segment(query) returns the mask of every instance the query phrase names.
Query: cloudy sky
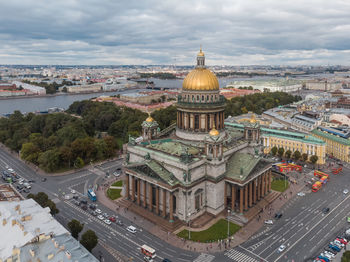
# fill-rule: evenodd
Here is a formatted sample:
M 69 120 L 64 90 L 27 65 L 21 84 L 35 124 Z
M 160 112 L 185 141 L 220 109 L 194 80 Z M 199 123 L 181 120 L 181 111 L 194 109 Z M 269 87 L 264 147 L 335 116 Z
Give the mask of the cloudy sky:
M 193 64 L 200 45 L 202 45 L 208 65 L 249 65 L 254 64 L 271 65 L 350 65 L 350 0 L 344 0 L 226 0 L 209 0 L 205 1 L 179 0 L 23 0 L 0 0 L 0 64 L 92 64 L 96 65 L 109 64 L 166 64 L 189 65 Z

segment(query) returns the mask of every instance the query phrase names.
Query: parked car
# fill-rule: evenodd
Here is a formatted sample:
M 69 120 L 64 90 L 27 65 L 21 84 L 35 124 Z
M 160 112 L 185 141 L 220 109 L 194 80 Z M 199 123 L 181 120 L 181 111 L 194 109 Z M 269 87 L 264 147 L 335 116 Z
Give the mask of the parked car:
M 88 204 L 87 200 L 83 199 L 79 201 L 81 202 L 79 203 L 85 204 L 83 205 L 87 205 Z
M 95 210 L 97 207 L 97 205 L 95 204 L 90 204 L 89 207 L 90 209 Z
M 123 222 L 121 220 L 117 220 L 117 222 L 116 222 L 119 226 L 123 226 Z
M 86 211 L 88 209 L 86 205 L 82 205 L 81 208 Z
M 94 211 L 98 214 L 101 214 L 103 212 L 99 209 L 97 209 Z
M 104 220 L 104 217 L 102 215 L 98 215 L 98 219 L 103 220 Z
M 106 218 L 108 218 L 110 216 L 106 213 L 105 213 L 102 215 Z
M 80 206 L 80 202 L 75 200 L 73 203 L 78 206 Z
M 151 258 L 147 256 L 144 256 L 144 261 L 148 262 L 152 262 L 155 261 Z
M 134 233 L 132 234 L 136 233 L 136 228 L 133 226 L 129 226 L 125 229 L 131 233 Z
M 120 175 L 120 173 L 118 172 L 113 172 L 113 174 L 115 177 L 119 177 Z
M 113 216 L 112 216 L 108 219 L 112 222 L 116 222 L 116 218 Z
M 105 219 L 104 222 L 109 225 L 112 223 L 109 219 Z
M 349 190 L 348 189 L 344 189 L 343 192 L 344 194 L 348 194 L 349 192 Z

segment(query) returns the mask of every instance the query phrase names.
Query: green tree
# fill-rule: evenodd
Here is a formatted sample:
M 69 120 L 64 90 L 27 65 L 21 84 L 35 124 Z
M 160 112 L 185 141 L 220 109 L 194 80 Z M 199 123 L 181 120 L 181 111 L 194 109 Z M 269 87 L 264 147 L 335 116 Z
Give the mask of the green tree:
M 83 160 L 81 159 L 83 158 L 77 157 L 74 163 L 74 166 L 77 168 L 82 168 L 85 164 Z
M 287 150 L 285 153 L 285 157 L 289 159 L 290 158 L 292 154 L 291 150 Z
M 30 198 L 34 199 L 40 206 L 44 207 L 48 207 L 50 208 L 50 212 L 53 216 L 54 215 L 60 212 L 59 211 L 56 206 L 56 205 L 53 201 L 49 199 L 47 194 L 43 192 L 39 192 L 36 194 L 28 194 L 27 198 L 29 199 Z
M 310 158 L 310 160 L 314 165 L 318 160 L 318 156 L 314 155 L 313 154 Z
M 350 250 L 349 252 L 348 250 L 344 252 L 341 258 L 341 262 L 350 262 Z
M 278 148 L 278 154 L 281 158 L 283 156 L 284 152 L 284 148 L 280 147 L 282 148 Z
M 301 153 L 297 150 L 293 153 L 293 157 L 295 160 L 299 160 L 301 157 Z
M 79 233 L 83 230 L 84 226 L 84 224 L 81 224 L 78 220 L 74 219 L 72 219 L 68 224 L 67 226 L 71 233 L 74 238 L 78 239 L 79 235 Z
M 89 252 L 91 252 L 93 248 L 97 245 L 98 242 L 98 238 L 94 231 L 90 230 L 87 230 L 82 236 L 80 242 Z
M 22 144 L 21 152 L 20 154 L 22 159 L 37 164 L 39 163 L 37 161 L 39 156 L 40 151 L 39 147 L 30 142 L 28 143 L 26 143 Z
M 308 159 L 308 154 L 307 153 L 303 153 L 301 157 L 302 161 L 306 162 Z
M 271 154 L 274 156 L 277 154 L 278 148 L 275 146 L 271 148 Z

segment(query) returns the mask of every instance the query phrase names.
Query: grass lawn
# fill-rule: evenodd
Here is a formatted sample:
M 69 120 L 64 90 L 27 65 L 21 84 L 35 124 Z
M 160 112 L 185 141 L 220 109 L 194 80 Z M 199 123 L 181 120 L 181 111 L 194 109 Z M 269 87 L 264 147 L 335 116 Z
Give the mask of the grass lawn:
M 195 232 L 191 231 L 191 241 L 208 242 L 216 241 L 220 239 L 224 239 L 227 238 L 227 233 L 228 227 L 227 229 L 228 224 L 226 219 L 221 219 L 216 223 L 209 228 L 203 231 L 197 232 Z M 237 225 L 230 222 L 229 224 L 230 236 L 236 233 L 241 227 Z M 183 230 L 176 235 L 187 240 L 189 235 L 188 230 Z
M 288 188 L 289 184 L 289 182 L 284 180 L 284 179 L 282 180 L 273 180 L 271 184 L 271 189 L 276 191 L 283 192 Z
M 107 191 L 107 196 L 112 200 L 119 199 L 117 198 L 121 197 L 121 193 L 122 189 L 113 189 L 109 188 Z
M 119 187 L 123 186 L 123 181 L 121 180 L 119 181 L 114 182 L 111 186 L 119 186 Z

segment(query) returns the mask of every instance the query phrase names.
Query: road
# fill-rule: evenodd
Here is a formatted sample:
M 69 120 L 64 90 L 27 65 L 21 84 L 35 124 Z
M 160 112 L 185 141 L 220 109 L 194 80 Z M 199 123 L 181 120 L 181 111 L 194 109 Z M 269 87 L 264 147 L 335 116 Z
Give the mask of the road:
M 31 193 L 44 192 L 56 203 L 57 207 L 60 211 L 56 216 L 57 220 L 65 226 L 72 218 L 76 219 L 85 224 L 84 230 L 91 229 L 95 231 L 100 240 L 104 242 L 104 245 L 119 252 L 128 258 L 133 258 L 133 261 L 144 261 L 140 249 L 140 245 L 147 244 L 156 250 L 157 254 L 156 261 L 160 261 L 164 258 L 168 258 L 172 261 L 186 262 L 193 261 L 201 255 L 197 253 L 183 250 L 176 247 L 172 246 L 145 230 L 139 229 L 136 234 L 129 233 L 125 228 L 134 223 L 123 217 L 112 210 L 110 210 L 97 202 L 99 209 L 104 213 L 118 216 L 123 222 L 125 226 L 118 226 L 114 223 L 108 225 L 94 216 L 73 204 L 72 200 L 66 200 L 65 196 L 70 194 L 71 189 L 76 190 L 81 197 L 86 197 L 87 188 L 93 187 L 96 182 L 104 182 L 106 170 L 110 173 L 117 168 L 121 166 L 121 161 L 110 162 L 103 164 L 99 167 L 91 168 L 85 171 L 78 171 L 74 174 L 61 176 L 48 177 L 46 182 L 41 181 L 42 177 L 36 173 L 22 162 L 4 150 L 0 150 L 0 170 L 4 170 L 7 167 L 11 167 L 22 177 L 28 180 L 36 180 L 32 185 Z M 98 252 L 102 251 L 103 261 L 115 261 L 114 257 L 107 253 L 106 248 L 99 245 Z M 95 256 L 99 257 L 99 253 L 94 252 Z
M 252 237 L 240 246 L 225 253 L 227 257 L 234 261 L 245 261 L 238 259 L 238 255 L 235 256 L 231 255 L 237 251 L 252 258 L 251 262 L 258 261 L 293 261 L 297 262 L 306 261 L 312 261 L 330 241 L 347 227 L 346 216 L 350 215 L 349 209 L 350 203 L 349 199 L 350 195 L 345 195 L 341 192 L 346 188 L 350 188 L 349 176 L 350 172 L 349 168 L 345 167 L 343 171 L 340 175 L 330 175 L 331 180 L 320 191 L 315 193 L 308 189 L 304 189 L 306 196 L 297 196 L 288 201 L 286 205 L 280 210 L 284 216 L 279 220 L 274 220 L 274 225 L 270 226 L 266 225 Z M 283 252 L 279 253 L 277 251 L 282 244 L 287 247 Z M 329 207 L 330 211 L 325 215 L 322 211 L 324 207 Z

